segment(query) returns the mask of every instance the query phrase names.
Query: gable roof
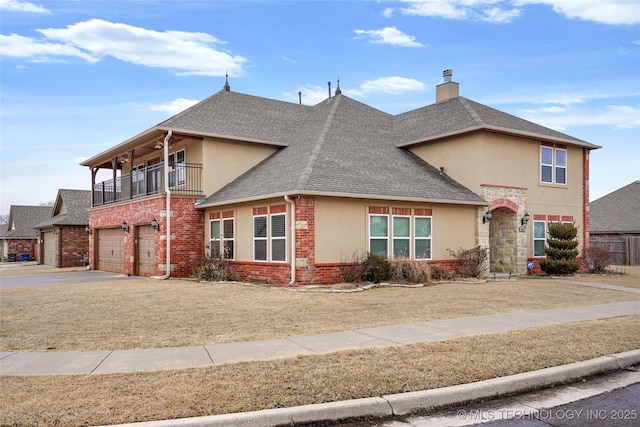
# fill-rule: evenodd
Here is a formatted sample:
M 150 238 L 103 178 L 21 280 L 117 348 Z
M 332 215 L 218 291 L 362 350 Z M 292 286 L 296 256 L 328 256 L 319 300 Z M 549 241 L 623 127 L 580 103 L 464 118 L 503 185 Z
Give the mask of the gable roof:
M 34 227 L 40 229 L 54 226 L 69 225 L 84 226 L 89 225 L 88 210 L 91 206 L 91 190 L 81 190 L 59 189 L 54 205 L 49 218 Z
M 604 196 L 590 203 L 590 234 L 640 234 L 640 198 L 640 179 L 630 184 Z
M 459 96 L 399 115 L 395 119 L 395 129 L 398 140 L 397 147 L 407 147 L 456 135 L 479 130 L 488 130 L 577 146 L 592 149 L 596 149 L 601 147 L 523 119 Z
M 394 144 L 395 137 L 393 116 L 375 109 L 343 95 L 338 95 L 311 108 L 305 107 L 305 119 L 289 129 L 288 146 L 279 150 L 247 172 L 201 202 L 199 208 L 284 195 L 304 194 L 383 199 L 448 202 L 479 205 L 486 204 L 481 197 L 452 179 L 407 150 L 397 148 Z
M 51 216 L 52 206 L 29 206 L 11 205 L 8 221 L 8 229 L 0 238 L 5 240 L 12 239 L 36 239 L 39 233 L 33 228 Z

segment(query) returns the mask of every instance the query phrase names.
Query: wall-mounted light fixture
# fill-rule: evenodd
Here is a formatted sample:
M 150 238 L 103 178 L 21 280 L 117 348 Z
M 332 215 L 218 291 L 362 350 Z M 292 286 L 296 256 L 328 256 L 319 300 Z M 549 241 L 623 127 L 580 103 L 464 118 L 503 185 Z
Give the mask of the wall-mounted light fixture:
M 159 231 L 160 231 L 160 224 L 154 216 L 150 224 L 154 230 Z
M 129 233 L 129 227 L 127 223 L 125 222 L 127 221 L 123 221 L 123 224 L 122 222 L 121 226 L 124 232 Z
M 86 226 L 85 229 L 85 231 L 88 232 L 86 233 L 90 235 L 92 234 L 92 230 L 91 230 L 90 226 Z
M 525 210 L 525 213 L 521 220 L 521 225 L 524 226 L 529 222 L 530 216 Z
M 492 217 L 492 213 L 488 210 L 483 216 L 483 224 L 490 221 Z

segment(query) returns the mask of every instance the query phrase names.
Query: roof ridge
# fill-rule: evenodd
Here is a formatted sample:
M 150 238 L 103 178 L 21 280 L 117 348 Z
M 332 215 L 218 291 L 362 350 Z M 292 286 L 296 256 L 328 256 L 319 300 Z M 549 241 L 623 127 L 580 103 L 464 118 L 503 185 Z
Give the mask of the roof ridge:
M 467 101 L 468 101 L 466 98 L 462 97 L 457 97 L 457 98 L 461 104 L 477 124 L 481 126 L 486 126 L 486 123 L 481 119 L 479 115 L 472 107 Z
M 324 125 L 309 157 L 307 164 L 303 170 L 296 186 L 296 190 L 304 190 L 308 183 L 311 174 L 317 161 L 323 145 L 326 140 L 328 133 L 330 129 L 338 107 L 340 103 L 341 96 L 337 96 L 333 98 L 329 98 L 328 102 L 334 102 L 325 121 Z

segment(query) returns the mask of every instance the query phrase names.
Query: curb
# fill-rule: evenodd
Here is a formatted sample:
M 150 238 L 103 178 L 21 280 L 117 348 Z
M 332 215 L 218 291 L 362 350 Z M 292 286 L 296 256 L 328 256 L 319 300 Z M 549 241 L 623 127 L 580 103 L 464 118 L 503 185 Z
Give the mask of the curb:
M 265 427 L 290 426 L 304 424 L 362 418 L 379 418 L 404 415 L 454 405 L 520 393 L 564 383 L 570 383 L 589 376 L 625 369 L 630 366 L 640 363 L 640 349 L 604 356 L 589 360 L 530 372 L 444 388 L 335 402 L 239 413 L 190 418 L 123 424 L 114 427 L 225 427 L 232 426 Z

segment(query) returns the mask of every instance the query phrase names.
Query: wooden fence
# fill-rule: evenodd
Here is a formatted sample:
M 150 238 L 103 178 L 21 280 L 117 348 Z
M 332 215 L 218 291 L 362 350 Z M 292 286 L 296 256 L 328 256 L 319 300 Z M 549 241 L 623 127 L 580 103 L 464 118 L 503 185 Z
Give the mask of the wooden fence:
M 612 264 L 617 265 L 627 265 L 631 266 L 640 265 L 640 236 L 606 236 L 592 235 L 590 238 L 590 245 L 603 247 L 609 250 L 613 257 Z

